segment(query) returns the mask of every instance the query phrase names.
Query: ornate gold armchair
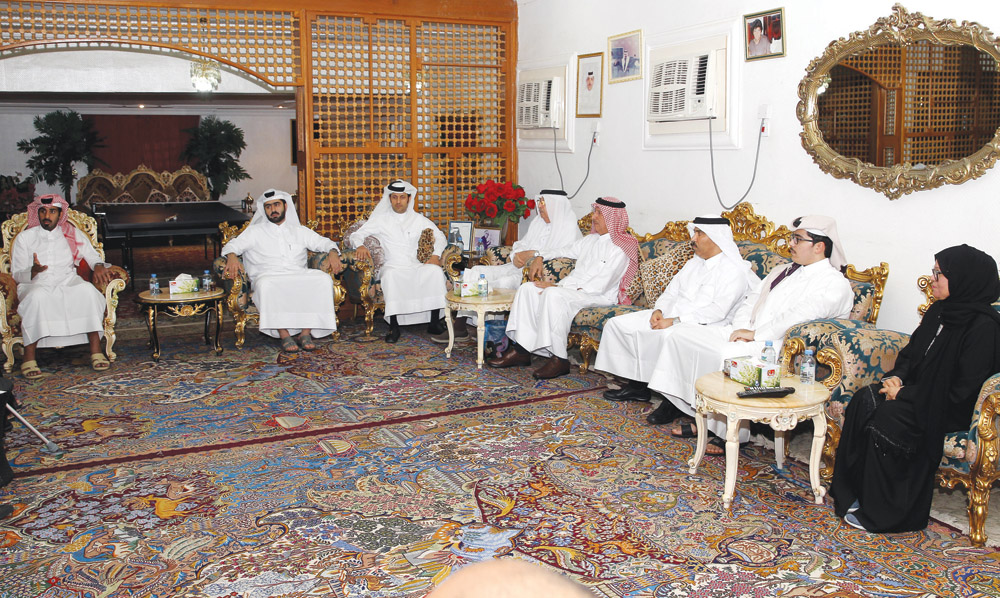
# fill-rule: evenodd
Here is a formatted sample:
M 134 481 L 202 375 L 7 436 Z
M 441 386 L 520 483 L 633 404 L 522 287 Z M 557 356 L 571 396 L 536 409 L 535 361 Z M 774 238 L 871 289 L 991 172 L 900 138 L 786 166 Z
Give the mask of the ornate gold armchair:
M 381 288 L 379 277 L 382 261 L 382 251 L 377 239 L 371 237 L 364 242 L 374 260 L 355 260 L 354 249 L 345 249 L 342 253 L 342 261 L 344 265 L 344 273 L 343 278 L 346 291 L 353 304 L 362 306 L 365 318 L 365 334 L 370 337 L 374 328 L 374 317 L 376 312 L 385 309 L 385 301 Z M 453 284 L 461 278 L 457 269 L 462 259 L 461 247 L 449 244 L 442 253 L 442 266 L 449 283 Z M 433 246 L 433 237 L 428 228 L 422 236 L 418 250 L 418 258 L 422 262 L 430 257 Z M 363 224 L 365 218 L 354 223 L 344 231 L 343 237 L 345 245 L 351 233 Z
M 259 324 L 259 314 L 256 307 L 252 302 L 252 291 L 250 280 L 244 270 L 235 280 L 226 278 L 224 274 L 226 261 L 225 257 L 221 256 L 213 261 L 213 270 L 216 280 L 221 281 L 226 293 L 225 303 L 235 322 L 236 348 L 242 347 L 245 342 L 245 328 L 250 323 Z M 222 246 L 237 236 L 249 225 L 249 221 L 240 225 L 229 225 L 227 221 L 219 224 Z M 329 257 L 329 253 L 316 253 L 310 251 L 307 264 L 309 268 L 330 272 L 327 264 Z M 335 314 L 346 298 L 344 287 L 337 275 L 330 273 L 334 286 Z M 315 231 L 318 222 L 313 220 L 305 224 Z M 336 340 L 339 336 L 339 332 L 335 331 L 332 336 Z
M 824 465 L 820 474 L 826 481 L 831 478 L 847 405 L 854 394 L 862 388 L 877 381 L 893 367 L 897 354 L 909 342 L 909 334 L 871 328 L 831 329 L 828 321 L 820 320 L 801 325 L 790 330 L 784 347 L 785 365 L 790 366 L 806 347 L 817 348 L 817 362 L 831 373 L 820 381 L 831 389 L 831 398 L 827 405 L 827 437 L 823 452 Z M 991 486 L 999 479 L 1000 443 L 1000 372 L 987 380 L 981 389 L 968 429 L 946 435 L 943 456 L 936 476 L 938 485 L 950 489 L 958 485 L 965 486 L 969 495 L 968 513 L 971 543 L 976 546 L 984 546 L 987 539 L 984 530 Z M 920 276 L 917 286 L 925 293 L 926 301 L 917 309 L 922 316 L 933 301 L 929 288 L 930 276 Z
M 15 238 L 27 226 L 27 213 L 23 212 L 13 216 L 2 224 L 2 250 L 0 250 L 0 338 L 2 338 L 2 349 L 6 359 L 3 369 L 8 373 L 13 370 L 14 358 L 13 350 L 15 345 L 22 344 L 20 317 L 17 313 L 17 285 L 12 275 L 12 251 Z M 106 301 L 106 310 L 104 320 L 104 328 L 107 358 L 114 362 L 117 354 L 112 350 L 116 340 L 115 326 L 117 319 L 118 294 L 125 288 L 129 278 L 125 270 L 118 266 L 112 266 L 112 271 L 115 278 L 104 287 L 96 286 L 104 294 Z M 96 221 L 91 217 L 70 208 L 67 220 L 83 231 L 101 258 L 105 258 L 103 244 L 98 241 Z

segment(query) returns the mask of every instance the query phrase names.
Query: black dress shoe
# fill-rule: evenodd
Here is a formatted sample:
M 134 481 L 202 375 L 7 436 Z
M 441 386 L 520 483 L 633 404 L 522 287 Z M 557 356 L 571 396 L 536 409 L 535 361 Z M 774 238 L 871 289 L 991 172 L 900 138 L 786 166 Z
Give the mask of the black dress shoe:
M 654 425 L 660 425 L 669 423 L 673 421 L 678 417 L 682 415 L 681 411 L 665 398 L 656 409 L 647 416 L 647 423 Z
M 385 337 L 385 341 L 388 343 L 397 343 L 401 335 L 400 328 L 397 326 L 390 326 L 390 330 Z
M 533 373 L 533 377 L 537 379 L 550 379 L 565 375 L 570 372 L 570 365 L 568 360 L 553 356 L 540 368 Z
M 499 357 L 487 360 L 486 363 L 489 367 L 498 368 L 504 368 L 516 366 L 525 366 L 531 364 L 531 354 L 519 352 L 513 348 L 511 348 Z
M 433 335 L 438 335 L 447 332 L 447 328 L 442 319 L 438 319 L 430 322 L 427 328 L 427 332 Z
M 647 387 L 639 388 L 630 384 L 623 387 L 617 390 L 608 390 L 603 393 L 603 398 L 610 401 L 617 402 L 637 401 L 648 402 L 651 400 L 651 392 Z

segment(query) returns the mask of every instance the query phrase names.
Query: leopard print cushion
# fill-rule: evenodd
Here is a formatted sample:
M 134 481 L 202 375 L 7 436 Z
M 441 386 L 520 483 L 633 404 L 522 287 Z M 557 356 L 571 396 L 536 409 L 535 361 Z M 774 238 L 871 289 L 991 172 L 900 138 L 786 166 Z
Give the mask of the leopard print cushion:
M 639 267 L 639 278 L 641 278 L 645 301 L 649 305 L 653 305 L 670 281 L 684 265 L 694 254 L 692 249 L 688 243 L 677 243 L 662 255 L 654 259 L 643 262 Z
M 424 263 L 433 255 L 434 243 L 434 229 L 428 228 L 423 230 L 418 242 L 417 259 L 420 263 Z

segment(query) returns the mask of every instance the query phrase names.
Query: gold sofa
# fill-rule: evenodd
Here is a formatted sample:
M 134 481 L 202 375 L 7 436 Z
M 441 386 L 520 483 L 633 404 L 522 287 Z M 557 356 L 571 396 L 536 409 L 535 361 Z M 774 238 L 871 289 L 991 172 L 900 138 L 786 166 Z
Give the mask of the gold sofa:
M 672 277 L 692 255 L 686 221 L 668 222 L 658 233 L 640 236 L 630 230 L 639 243 L 640 270 L 628 291 L 634 305 L 618 305 L 583 309 L 575 317 L 569 335 L 569 346 L 579 346 L 582 358 L 581 371 L 586 373 L 593 355 L 599 348 L 603 327 L 610 318 L 643 309 L 651 308 Z M 743 257 L 751 263 L 757 276 L 764 278 L 774 267 L 790 262 L 788 242 L 792 231 L 783 225 L 779 226 L 756 214 L 750 204 L 745 203 L 722 215 L 730 220 L 735 240 Z M 838 320 L 840 327 L 874 326 L 881 305 L 889 265 L 884 263 L 861 271 L 849 264 L 845 275 L 850 281 L 855 294 L 855 302 L 849 320 Z M 545 261 L 543 275 L 555 283 L 572 271 L 573 261 L 563 258 Z M 509 246 L 492 249 L 482 261 L 484 265 L 504 263 L 510 250 Z M 590 214 L 577 221 L 582 233 L 587 234 L 590 229 Z
M 212 270 L 217 281 L 221 281 L 226 292 L 225 304 L 233 318 L 236 341 L 235 346 L 240 349 L 245 343 L 245 329 L 248 324 L 259 324 L 259 313 L 252 301 L 252 291 L 249 278 L 244 270 L 235 280 L 225 277 L 226 257 L 220 256 L 213 261 Z M 328 263 L 329 253 L 317 253 L 309 251 L 307 264 L 309 268 L 327 271 L 333 280 L 334 288 L 335 316 L 346 297 L 345 289 L 338 276 L 329 271 Z M 222 246 L 238 235 L 249 225 L 249 221 L 238 225 L 231 225 L 225 222 L 219 224 Z M 316 230 L 318 222 L 314 220 L 305 224 L 311 229 Z M 332 337 L 335 341 L 339 336 L 339 331 L 334 331 Z
M 23 212 L 13 216 L 2 224 L 2 249 L 0 249 L 0 338 L 2 338 L 2 349 L 6 359 L 3 369 L 9 373 L 13 370 L 14 358 L 13 350 L 15 345 L 23 344 L 20 325 L 20 317 L 17 313 L 17 285 L 11 273 L 12 263 L 12 251 L 15 238 L 27 226 L 27 213 Z M 125 287 L 129 279 L 125 270 L 118 266 L 112 266 L 114 279 L 103 288 L 97 287 L 105 296 L 106 306 L 104 321 L 104 328 L 107 358 L 115 362 L 116 354 L 113 350 L 116 338 L 115 327 L 117 320 L 118 295 Z M 105 256 L 103 244 L 98 241 L 96 222 L 93 218 L 70 208 L 67 216 L 69 221 L 83 232 L 103 260 Z
M 827 437 L 823 452 L 824 465 L 820 475 L 828 481 L 832 476 L 846 408 L 854 393 L 878 380 L 893 367 L 897 354 L 908 342 L 910 335 L 894 331 L 869 328 L 831 329 L 828 321 L 820 320 L 798 326 L 789 331 L 784 348 L 785 364 L 791 364 L 808 346 L 817 349 L 817 362 L 829 370 L 830 374 L 821 380 L 832 392 L 826 409 Z M 968 489 L 970 540 L 974 546 L 984 546 L 987 539 L 984 529 L 991 487 L 1000 477 L 1000 372 L 987 380 L 981 389 L 968 430 L 950 433 L 945 438 L 944 452 L 936 477 L 938 485 L 950 489 L 960 485 Z M 916 284 L 925 294 L 925 301 L 917 310 L 922 317 L 933 300 L 930 291 L 930 276 L 920 276 Z M 1000 303 L 993 306 L 1000 310 Z
M 95 203 L 133 203 L 209 201 L 211 197 L 205 176 L 186 165 L 174 172 L 166 171 L 158 173 L 142 165 L 130 172 L 111 174 L 97 169 L 78 180 L 77 188 L 77 207 L 82 210 L 90 210 Z

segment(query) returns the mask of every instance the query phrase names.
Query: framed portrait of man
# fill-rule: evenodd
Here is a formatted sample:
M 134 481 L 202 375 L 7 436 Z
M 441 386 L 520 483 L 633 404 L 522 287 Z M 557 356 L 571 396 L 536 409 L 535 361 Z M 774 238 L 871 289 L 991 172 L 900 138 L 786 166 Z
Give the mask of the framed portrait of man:
M 786 48 L 783 8 L 778 8 L 767 11 L 744 15 L 744 24 L 746 61 L 780 57 L 785 56 Z
M 577 96 L 576 117 L 583 118 L 600 117 L 602 108 L 603 52 L 579 55 L 577 61 Z
M 642 78 L 642 66 L 641 62 L 642 46 L 642 34 L 640 30 L 608 37 L 609 55 L 609 83 L 616 83 L 638 79 Z
M 473 245 L 473 221 L 451 221 L 449 224 L 449 242 L 453 242 L 461 246 L 463 252 L 468 253 L 472 251 Z

